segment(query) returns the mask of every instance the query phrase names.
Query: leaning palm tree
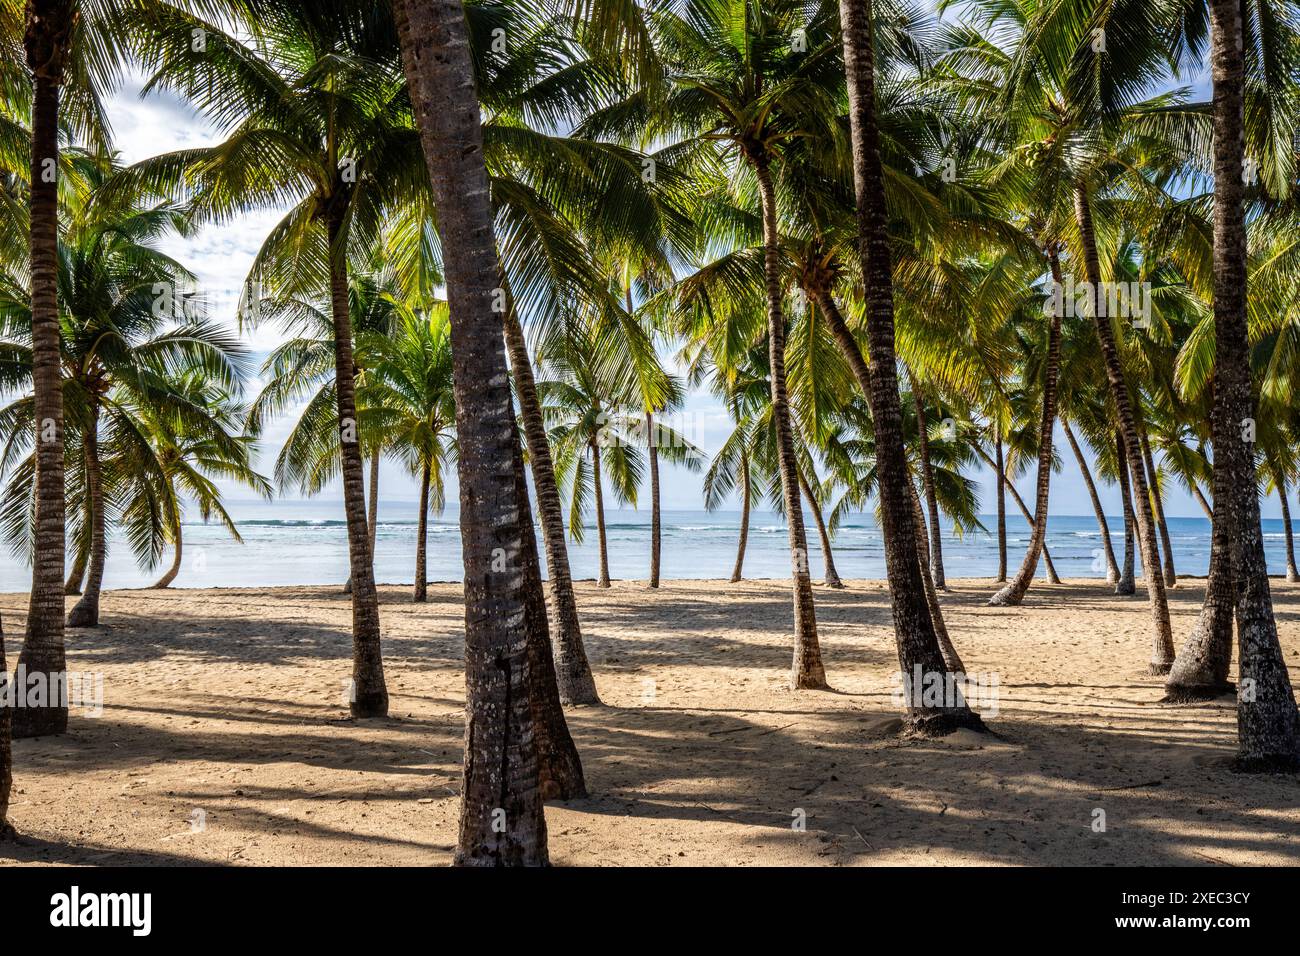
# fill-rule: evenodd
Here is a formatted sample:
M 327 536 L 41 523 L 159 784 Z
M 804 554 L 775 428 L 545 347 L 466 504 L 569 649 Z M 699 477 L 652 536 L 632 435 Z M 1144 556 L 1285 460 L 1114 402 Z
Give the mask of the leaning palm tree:
M 416 544 L 414 602 L 427 601 L 426 551 L 428 514 L 441 513 L 445 503 L 445 468 L 455 457 L 454 434 L 455 405 L 453 391 L 449 325 L 445 305 L 438 304 L 427 310 L 407 309 L 390 337 L 371 333 L 358 342 L 359 351 L 364 349 L 371 366 L 364 396 L 368 424 L 384 436 L 387 449 L 404 460 L 419 482 L 419 513 Z

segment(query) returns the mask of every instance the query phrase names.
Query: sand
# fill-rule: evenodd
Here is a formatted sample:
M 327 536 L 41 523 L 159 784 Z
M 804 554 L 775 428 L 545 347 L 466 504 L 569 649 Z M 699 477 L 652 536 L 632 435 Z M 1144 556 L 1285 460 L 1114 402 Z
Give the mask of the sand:
M 584 627 L 605 707 L 569 711 L 592 798 L 547 807 L 551 860 L 561 865 L 1182 864 L 1300 864 L 1300 778 L 1234 775 L 1235 713 L 1231 700 L 1188 708 L 1162 706 L 1160 680 L 1145 675 L 1151 622 L 1145 598 L 1117 598 L 1096 581 L 1034 586 L 1022 608 L 988 609 L 989 581 L 957 581 L 943 599 L 951 632 L 971 672 L 996 673 L 1000 680 L 996 737 L 962 733 L 941 741 L 899 740 L 891 692 L 896 662 L 886 592 L 879 583 L 852 581 L 844 591 L 817 590 L 817 609 L 831 692 L 788 691 L 790 595 L 783 583 L 670 582 L 654 593 L 640 582 L 578 583 Z M 10 816 L 24 840 L 0 847 L 0 863 L 444 865 L 454 844 L 463 721 L 462 622 L 459 585 L 434 585 L 427 605 L 413 605 L 406 587 L 381 588 L 391 719 L 352 722 L 344 697 L 349 668 L 349 602 L 335 587 L 108 592 L 99 629 L 69 631 L 69 669 L 104 674 L 104 710 L 97 719 L 74 709 L 66 737 L 15 741 L 16 787 Z M 1300 683 L 1300 586 L 1277 581 L 1274 590 L 1285 657 Z M 1187 635 L 1200 603 L 1204 582 L 1188 581 L 1169 593 L 1177 637 Z M 25 595 L 0 595 L 12 663 L 26 605 Z

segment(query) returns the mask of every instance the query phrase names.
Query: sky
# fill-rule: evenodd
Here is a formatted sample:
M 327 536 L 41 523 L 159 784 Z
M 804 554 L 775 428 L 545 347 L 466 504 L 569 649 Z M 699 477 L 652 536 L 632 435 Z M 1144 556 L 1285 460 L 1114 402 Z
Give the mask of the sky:
M 235 302 L 260 243 L 281 216 L 273 212 L 260 212 L 220 225 L 207 226 L 190 238 L 169 237 L 162 246 L 196 275 L 207 300 L 216 304 L 211 319 L 235 328 Z M 111 97 L 108 108 L 117 147 L 128 164 L 163 152 L 214 144 L 218 141 L 206 121 L 176 97 L 163 93 L 140 98 L 140 82 L 132 79 Z M 668 422 L 709 453 L 720 448 L 731 428 L 725 409 L 702 388 L 689 394 L 682 412 Z M 1065 467 L 1052 476 L 1049 514 L 1086 515 L 1093 514 L 1085 486 L 1058 426 L 1055 443 Z M 702 476 L 664 462 L 661 466 L 662 507 L 672 510 L 703 509 Z M 419 498 L 416 482 L 399 461 L 385 461 L 381 467 L 380 501 L 414 502 Z M 259 470 L 268 475 L 295 416 L 291 413 L 271 423 L 260 448 Z M 283 337 L 273 325 L 244 330 L 243 337 L 257 367 Z M 1169 516 L 1204 517 L 1199 505 L 1171 480 L 1166 487 L 1165 508 Z M 977 484 L 982 513 L 989 514 L 995 509 L 993 472 L 985 467 L 967 473 Z M 1104 509 L 1109 516 L 1121 515 L 1118 487 L 1099 485 Z M 233 504 L 255 497 L 243 486 L 223 484 L 226 499 Z M 1032 469 L 1015 482 L 1023 498 L 1032 503 L 1034 476 Z M 341 492 L 337 480 L 318 497 L 322 505 L 338 501 L 341 514 Z M 1275 496 L 1261 502 L 1263 517 L 1280 517 L 1280 509 Z M 458 500 L 454 475 L 447 485 L 448 503 Z M 1206 93 L 1204 77 L 1193 82 L 1197 95 Z M 1009 520 L 1017 520 L 1015 505 L 1008 500 Z M 250 384 L 250 396 L 264 384 L 260 380 Z M 296 493 L 289 492 L 279 497 L 297 499 Z M 738 500 L 727 507 L 739 511 Z

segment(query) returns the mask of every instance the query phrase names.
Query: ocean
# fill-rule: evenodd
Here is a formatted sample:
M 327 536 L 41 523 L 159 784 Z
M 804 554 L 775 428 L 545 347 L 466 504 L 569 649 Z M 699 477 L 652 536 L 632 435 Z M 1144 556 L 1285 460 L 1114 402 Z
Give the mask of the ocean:
M 341 583 L 347 576 L 346 530 L 340 501 L 230 502 L 244 542 L 234 542 L 222 527 L 192 519 L 184 525 L 184 564 L 173 586 L 197 588 L 302 585 Z M 728 579 L 735 559 L 740 513 L 670 510 L 663 512 L 662 574 L 663 578 Z M 407 584 L 413 581 L 417 505 L 412 502 L 381 502 L 376 550 L 376 578 L 380 583 Z M 1062 577 L 1104 577 L 1098 526 L 1092 516 L 1053 516 L 1049 518 L 1048 547 Z M 606 514 L 611 577 L 644 580 L 649 573 L 649 511 L 612 510 Z M 858 515 L 838 529 L 833 540 L 835 562 L 842 578 L 883 579 L 885 574 L 881 535 L 871 515 Z M 744 576 L 754 578 L 783 578 L 790 574 L 784 521 L 772 513 L 754 512 L 751 517 Z M 957 538 L 946 528 L 943 543 L 944 564 L 948 577 L 992 577 L 997 567 L 996 537 L 983 533 Z M 454 508 L 429 524 L 428 574 L 430 581 L 458 581 L 462 575 L 459 531 Z M 1207 573 L 1211 528 L 1207 518 L 1169 518 L 1177 572 L 1200 576 Z M 170 551 L 160 567 L 146 572 L 137 566 L 125 540 L 110 537 L 104 587 L 129 588 L 151 585 L 171 562 Z M 594 523 L 581 545 L 570 542 L 570 562 L 575 579 L 595 578 L 599 567 Z M 30 568 L 7 553 L 0 557 L 0 592 L 26 591 L 30 585 Z M 1279 519 L 1263 520 L 1269 571 L 1280 574 L 1285 570 L 1283 525 Z M 1028 527 L 1018 515 L 1008 526 L 1009 565 L 1014 573 L 1028 539 Z M 822 560 L 813 523 L 807 522 L 814 580 L 822 575 Z M 1122 518 L 1109 518 L 1117 558 L 1122 559 Z M 995 519 L 986 516 L 984 523 L 992 530 Z

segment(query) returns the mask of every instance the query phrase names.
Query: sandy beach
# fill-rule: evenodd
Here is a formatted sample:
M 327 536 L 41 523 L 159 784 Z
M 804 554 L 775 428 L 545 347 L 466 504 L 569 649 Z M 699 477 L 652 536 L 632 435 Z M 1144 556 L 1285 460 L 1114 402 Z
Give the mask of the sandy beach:
M 1150 619 L 1145 596 L 1118 598 L 1096 580 L 1034 586 L 1022 608 L 987 609 L 990 582 L 963 580 L 944 599 L 948 625 L 970 671 L 999 675 L 996 737 L 962 733 L 940 741 L 902 740 L 890 697 L 896 663 L 886 590 L 877 582 L 851 582 L 845 591 L 816 590 L 822 647 L 833 692 L 790 692 L 786 687 L 792 617 L 788 588 L 781 582 L 670 581 L 653 593 L 640 582 L 576 585 L 588 644 L 605 707 L 570 710 L 568 718 L 584 762 L 591 798 L 547 807 L 551 860 L 557 865 L 1190 864 L 1300 864 L 1300 779 L 1234 775 L 1235 713 L 1230 701 L 1185 708 L 1162 706 L 1160 680 L 1146 676 Z M 344 696 L 350 666 L 349 601 L 336 587 L 108 592 L 99 630 L 69 630 L 69 669 L 104 674 L 104 712 L 96 719 L 74 708 L 66 737 L 16 741 L 12 818 L 23 842 L 0 847 L 0 863 L 440 865 L 450 861 L 455 832 L 463 718 L 460 585 L 438 584 L 426 605 L 413 605 L 404 586 L 380 590 L 392 719 L 352 722 Z M 1300 663 L 1300 586 L 1273 580 L 1282 645 L 1296 682 Z M 1200 604 L 1204 581 L 1187 580 L 1169 594 L 1177 639 L 1186 637 Z M 0 600 L 11 665 L 17 656 L 27 596 L 5 593 Z

